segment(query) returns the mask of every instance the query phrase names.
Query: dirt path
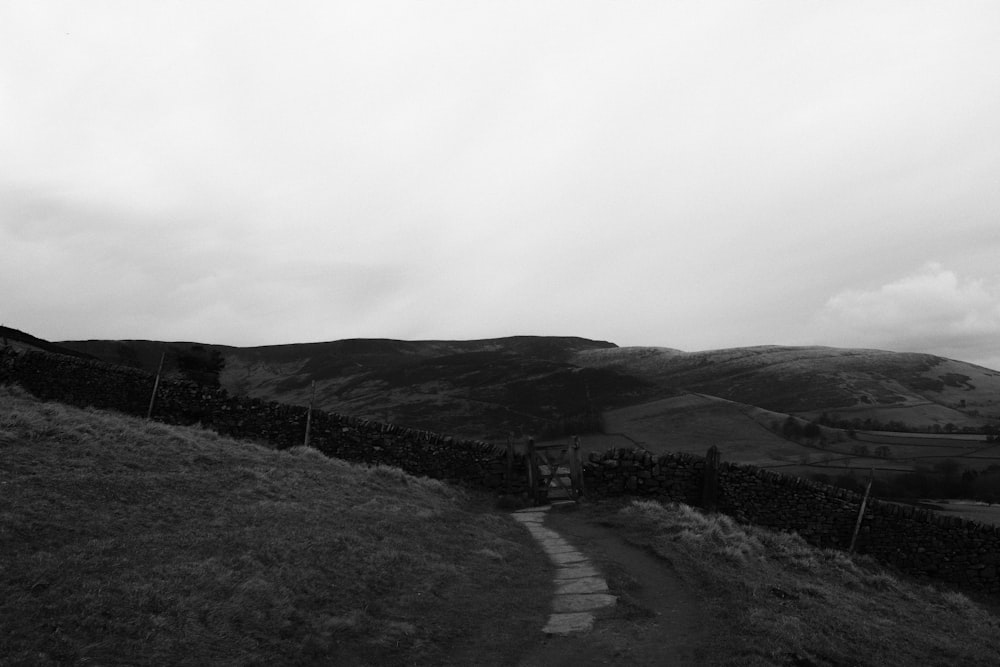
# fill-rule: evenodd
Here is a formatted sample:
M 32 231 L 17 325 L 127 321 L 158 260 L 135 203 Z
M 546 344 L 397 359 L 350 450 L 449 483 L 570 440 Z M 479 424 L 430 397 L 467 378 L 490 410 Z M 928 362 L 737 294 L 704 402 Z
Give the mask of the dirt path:
M 546 636 L 540 632 L 539 643 L 532 652 L 518 663 L 522 667 L 576 667 L 592 665 L 662 665 L 681 666 L 707 664 L 708 646 L 711 639 L 707 614 L 694 589 L 681 578 L 668 562 L 628 543 L 612 529 L 601 525 L 585 511 L 550 511 L 544 523 L 585 554 L 604 573 L 613 594 L 619 597 L 618 605 L 597 613 L 598 619 L 592 630 L 586 633 Z

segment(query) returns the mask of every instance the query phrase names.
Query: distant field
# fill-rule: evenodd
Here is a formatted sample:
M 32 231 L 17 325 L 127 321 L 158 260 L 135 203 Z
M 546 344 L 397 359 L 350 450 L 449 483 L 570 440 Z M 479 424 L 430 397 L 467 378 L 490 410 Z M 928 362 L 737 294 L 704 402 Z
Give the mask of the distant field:
M 930 464 L 946 459 L 956 459 L 969 468 L 981 470 L 1000 462 L 1000 443 L 987 443 L 984 435 L 958 434 L 954 435 L 857 431 L 855 441 L 873 451 L 879 447 L 887 447 L 889 451 L 887 458 L 891 461 Z
M 944 460 L 954 459 L 965 469 L 983 470 L 1000 462 L 1000 443 L 986 443 L 983 435 L 963 434 L 931 434 L 871 431 L 856 431 L 854 439 L 843 429 L 822 428 L 823 438 L 788 439 L 776 431 L 788 416 L 706 395 L 686 393 L 677 396 L 604 412 L 605 433 L 584 435 L 580 439 L 583 452 L 602 452 L 612 447 L 624 448 L 641 447 L 654 453 L 683 452 L 703 456 L 713 444 L 720 449 L 723 460 L 754 465 L 787 473 L 806 476 L 820 472 L 834 475 L 850 471 L 875 471 L 884 475 L 912 472 L 920 468 L 929 468 Z
M 956 516 L 966 519 L 996 526 L 1000 526 L 1000 505 L 958 500 L 933 500 L 927 502 L 937 513 Z
M 714 445 L 720 448 L 723 459 L 758 465 L 765 465 L 795 461 L 809 452 L 809 448 L 790 441 L 773 432 L 762 424 L 759 414 L 767 411 L 716 398 L 689 393 L 678 396 L 611 411 L 604 413 L 606 436 L 587 436 L 583 441 L 587 447 L 606 449 L 608 445 L 629 446 L 634 442 L 654 453 L 681 452 L 703 455 Z M 784 416 L 776 415 L 775 420 Z

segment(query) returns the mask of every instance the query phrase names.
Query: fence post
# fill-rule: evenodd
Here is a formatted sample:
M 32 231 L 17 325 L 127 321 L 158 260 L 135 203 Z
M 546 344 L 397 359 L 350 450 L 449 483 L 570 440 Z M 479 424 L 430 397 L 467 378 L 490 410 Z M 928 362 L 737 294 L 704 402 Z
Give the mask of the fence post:
M 313 380 L 311 384 L 311 396 L 307 414 L 304 441 L 304 446 L 308 448 L 310 440 L 311 422 L 315 396 L 315 380 Z
M 574 500 L 583 496 L 584 492 L 583 480 L 579 450 L 580 446 L 578 436 L 574 436 L 573 444 L 569 448 L 571 483 L 575 496 Z
M 529 496 L 533 505 L 538 505 L 538 481 L 537 477 L 535 446 L 533 438 L 529 438 L 527 444 L 526 462 L 529 488 Z
M 514 453 L 513 432 L 509 432 L 507 441 L 506 454 L 506 472 L 505 476 L 506 484 L 506 493 L 508 496 L 512 494 L 513 475 L 514 465 Z
M 874 472 L 874 467 L 872 467 L 861 505 L 859 511 L 849 547 L 849 553 L 854 553 L 856 542 L 863 518 L 872 485 Z
M 718 475 L 720 456 L 718 448 L 713 445 L 708 451 L 706 456 L 705 465 L 702 504 L 703 509 L 709 512 L 716 512 L 717 508 L 718 484 Z
M 161 354 L 161 358 L 156 375 L 152 392 L 146 416 L 147 420 L 151 419 L 152 412 L 154 407 L 156 395 L 157 393 L 165 358 L 165 351 Z

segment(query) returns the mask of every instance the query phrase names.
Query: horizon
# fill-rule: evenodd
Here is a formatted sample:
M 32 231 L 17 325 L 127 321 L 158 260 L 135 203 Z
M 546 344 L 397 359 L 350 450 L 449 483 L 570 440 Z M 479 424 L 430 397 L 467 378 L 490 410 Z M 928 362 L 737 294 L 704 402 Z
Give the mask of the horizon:
M 897 354 L 927 354 L 979 366 L 1000 372 L 1000 368 L 986 365 L 965 359 L 935 354 L 931 352 L 916 350 L 903 351 L 869 347 L 850 347 L 831 345 L 785 345 L 765 343 L 715 348 L 681 349 L 676 347 L 660 345 L 622 345 L 614 341 L 574 335 L 544 334 L 516 334 L 478 338 L 450 339 L 432 338 L 409 339 L 385 337 L 354 337 L 337 339 L 240 345 L 201 339 L 175 340 L 148 338 L 80 338 L 46 339 L 29 332 L 1 323 L 0 326 L 55 344 L 74 342 L 136 342 L 159 343 L 173 345 L 182 344 L 205 345 L 238 349 L 307 345 L 316 345 L 357 340 L 419 343 L 442 342 L 471 342 L 508 339 L 509 338 L 569 338 L 580 339 L 596 343 L 608 343 L 619 349 L 664 349 L 687 355 L 699 354 L 739 349 L 767 348 L 771 347 L 808 349 L 813 348 L 821 348 L 850 351 L 873 351 Z
M 988 85 L 1000 56 L 1000 3 L 924 0 L 816 5 L 787 0 L 679 4 L 549 0 L 480 5 L 441 0 L 282 4 L 225 0 L 206 6 L 112 1 L 95 6 L 57 0 L 6 4 L 0 10 L 0 285 L 0 315 L 44 340 L 205 340 L 246 347 L 378 337 L 402 340 L 462 340 L 566 333 L 625 346 L 704 351 L 762 345 L 813 346 L 925 353 L 1000 368 L 1000 241 L 995 218 L 1000 206 L 1000 88 Z

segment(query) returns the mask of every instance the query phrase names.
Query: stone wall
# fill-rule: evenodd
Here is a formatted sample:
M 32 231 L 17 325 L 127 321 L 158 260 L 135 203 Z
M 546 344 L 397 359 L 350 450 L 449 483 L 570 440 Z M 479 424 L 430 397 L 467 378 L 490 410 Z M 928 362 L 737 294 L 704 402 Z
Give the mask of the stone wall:
M 908 573 L 937 578 L 971 590 L 1000 593 L 1000 528 L 873 499 L 868 504 L 856 546 L 858 550 Z M 393 465 L 415 474 L 502 492 L 507 490 L 507 453 L 503 447 L 329 413 L 313 411 L 310 444 L 328 455 L 356 462 Z M 862 499 L 857 493 L 749 466 L 722 463 L 716 471 L 716 508 L 742 521 L 775 529 L 796 531 L 812 544 L 823 547 L 848 548 Z M 0 348 L 0 383 L 17 383 L 41 398 L 146 416 L 154 377 L 138 370 L 40 352 L 21 352 Z M 223 434 L 285 448 L 303 443 L 307 410 L 303 407 L 228 396 L 224 390 L 201 388 L 189 382 L 161 381 L 153 413 L 154 419 L 177 424 L 199 423 Z M 637 496 L 702 506 L 707 465 L 704 458 L 685 454 L 654 455 L 646 451 L 618 449 L 591 455 L 582 467 L 587 497 Z M 512 493 L 527 493 L 525 458 L 515 455 L 509 481 Z
M 905 505 L 869 499 L 856 543 L 856 550 L 909 574 L 943 580 L 970 591 L 1000 593 L 1000 528 Z M 858 493 L 750 466 L 722 462 L 717 472 L 717 509 L 741 521 L 774 529 L 797 532 L 814 546 L 848 549 L 863 499 Z M 587 493 L 591 496 L 637 495 L 664 501 L 677 501 L 701 507 L 707 466 L 703 457 L 678 454 L 656 456 L 642 451 L 619 450 L 591 456 L 583 469 Z
M 654 455 L 643 450 L 631 449 L 613 449 L 601 454 L 590 454 L 588 462 L 583 463 L 583 473 L 585 493 L 589 497 L 602 497 L 628 495 L 646 496 L 664 501 L 680 502 L 695 506 L 701 506 L 705 462 L 703 458 L 686 454 Z
M 508 490 L 506 448 L 483 442 L 453 438 L 434 433 L 314 410 L 310 425 L 310 445 L 328 455 L 355 462 L 397 466 L 413 474 L 501 491 Z M 137 416 L 146 416 L 156 378 L 140 370 L 41 352 L 18 352 L 5 347 L 0 350 L 0 384 L 15 382 L 43 400 L 54 400 L 73 405 L 113 410 Z M 304 407 L 230 396 L 223 389 L 200 387 L 188 381 L 160 381 L 153 409 L 153 420 L 184 425 L 198 424 L 227 436 L 266 443 L 279 449 L 303 444 L 308 410 Z M 509 488 L 512 493 L 527 492 L 524 456 L 515 454 Z

